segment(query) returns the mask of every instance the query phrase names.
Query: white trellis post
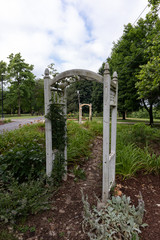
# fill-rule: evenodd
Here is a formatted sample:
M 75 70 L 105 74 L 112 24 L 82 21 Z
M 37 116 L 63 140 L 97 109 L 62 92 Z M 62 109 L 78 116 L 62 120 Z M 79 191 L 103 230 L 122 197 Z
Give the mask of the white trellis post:
M 82 104 L 79 103 L 79 122 L 81 125 L 82 121 Z
M 47 176 L 50 176 L 52 171 L 52 163 L 53 159 L 52 152 L 52 130 L 51 121 L 47 118 L 45 118 L 45 130 L 46 148 L 46 172 Z M 51 98 L 50 80 L 49 74 L 49 70 L 47 69 L 45 70 L 44 83 L 44 91 L 45 109 L 45 116 L 49 111 L 49 106 Z
M 63 96 L 64 102 L 64 110 L 65 124 L 65 143 L 64 154 L 65 164 L 64 162 L 65 166 L 65 173 L 64 180 L 67 180 L 67 141 L 66 143 L 67 139 L 66 141 L 67 137 L 67 95 L 66 86 L 63 93 L 65 95 Z
M 92 104 L 90 104 L 89 107 L 89 121 L 93 120 L 92 119 Z
M 107 201 L 109 194 L 109 146 L 110 128 L 110 86 L 111 80 L 109 70 L 109 63 L 108 65 L 106 62 L 104 71 L 103 88 L 103 172 L 102 191 L 102 201 L 105 202 Z
M 118 90 L 118 81 L 117 74 L 118 73 L 114 72 L 113 77 L 113 84 L 114 82 L 116 86 L 115 91 L 114 102 L 114 106 L 112 106 L 111 117 L 111 151 L 110 158 L 112 158 L 110 162 L 110 170 L 109 174 L 110 174 L 109 180 L 110 180 L 112 185 L 115 184 L 115 172 L 116 156 L 116 141 L 117 125 L 117 106 Z

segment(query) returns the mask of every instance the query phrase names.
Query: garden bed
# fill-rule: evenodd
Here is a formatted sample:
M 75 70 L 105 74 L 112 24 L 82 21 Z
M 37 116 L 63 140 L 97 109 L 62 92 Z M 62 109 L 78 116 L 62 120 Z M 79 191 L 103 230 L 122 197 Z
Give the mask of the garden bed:
M 52 192 L 51 201 L 51 210 L 42 211 L 34 215 L 29 214 L 28 218 L 25 217 L 17 221 L 15 225 L 0 225 L 0 240 L 15 240 L 19 239 L 30 240 L 55 240 L 59 239 L 68 240 L 87 240 L 90 238 L 82 231 L 83 211 L 83 207 L 81 189 L 83 189 L 84 194 L 88 196 L 88 200 L 91 206 L 97 206 L 97 201 L 96 196 L 101 199 L 102 187 L 102 125 L 92 122 L 80 126 L 69 120 L 68 127 L 69 130 L 68 135 L 69 140 L 68 147 L 68 154 L 69 168 L 67 181 L 63 181 L 61 186 L 57 190 Z M 117 163 L 120 163 L 117 168 L 117 173 L 121 171 L 121 175 L 117 174 L 116 183 L 119 187 L 119 191 L 126 195 L 131 197 L 131 201 L 136 207 L 138 203 L 139 192 L 141 192 L 145 205 L 146 210 L 143 221 L 150 226 L 143 228 L 140 236 L 142 240 L 158 240 L 160 235 L 159 223 L 160 209 L 159 195 L 160 191 L 160 183 L 159 174 L 155 175 L 151 171 L 159 172 L 159 161 L 155 166 L 154 161 L 157 158 L 150 158 L 150 148 L 159 159 L 159 132 L 156 130 L 140 126 L 136 127 L 130 126 L 118 126 L 117 149 Z M 36 126 L 26 126 L 14 132 L 13 134 L 8 132 L 1 140 L 1 151 L 7 151 L 11 148 L 15 149 L 15 143 L 20 145 L 24 140 L 28 142 L 35 140 L 43 147 L 44 143 L 44 124 L 39 124 Z M 133 166 L 137 166 L 139 159 L 143 167 L 147 167 L 146 170 L 139 169 L 135 174 Z M 145 148 L 147 142 L 148 151 L 142 154 L 143 149 L 137 149 L 136 143 L 143 143 L 141 147 Z M 7 139 L 13 139 L 9 146 Z M 94 135 L 95 141 L 90 142 Z M 141 129 L 141 135 L 138 135 L 140 127 Z M 149 160 L 143 161 L 145 157 Z M 23 137 L 25 139 L 20 139 L 19 136 Z M 128 156 L 128 150 L 131 151 Z M 6 235 L 4 230 L 6 226 Z M 129 146 L 128 149 L 124 147 Z M 143 135 L 142 130 L 144 130 Z
M 20 239 L 36 240 L 34 239 L 55 240 L 59 239 L 68 240 L 87 240 L 89 239 L 87 235 L 83 233 L 81 224 L 83 220 L 82 214 L 83 210 L 83 205 L 81 199 L 81 189 L 83 189 L 84 193 L 88 195 L 89 203 L 94 207 L 97 203 L 95 195 L 101 199 L 101 187 L 102 173 L 101 169 L 102 147 L 102 137 L 97 137 L 92 146 L 93 151 L 89 160 L 84 163 L 81 167 L 85 170 L 86 176 L 85 180 L 76 179 L 73 173 L 70 173 L 67 180 L 62 185 L 52 199 L 52 209 L 36 215 L 30 216 L 28 220 L 25 224 L 29 229 L 33 228 L 35 231 L 28 230 L 24 233 L 19 234 Z M 120 187 L 121 193 L 131 197 L 131 202 L 137 207 L 139 191 L 141 192 L 145 205 L 146 212 L 143 221 L 150 226 L 143 228 L 140 236 L 142 240 L 159 240 L 160 232 L 159 226 L 160 206 L 160 179 L 158 175 L 149 174 L 145 176 L 142 171 L 134 177 L 124 180 L 121 177 L 117 176 L 116 182 Z

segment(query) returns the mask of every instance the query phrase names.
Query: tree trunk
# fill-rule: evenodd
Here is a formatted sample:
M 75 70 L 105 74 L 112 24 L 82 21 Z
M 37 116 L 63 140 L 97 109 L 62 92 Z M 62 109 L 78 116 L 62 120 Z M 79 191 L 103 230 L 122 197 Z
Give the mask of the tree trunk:
M 20 89 L 20 82 L 18 77 L 17 75 L 18 83 L 18 116 L 22 115 L 21 114 L 21 102 Z
M 21 105 L 20 94 L 18 94 L 18 116 L 22 115 L 21 114 Z
M 145 109 L 148 111 L 150 120 L 150 124 L 152 127 L 153 123 L 153 103 L 150 103 L 150 105 L 149 109 L 145 103 L 144 99 L 142 99 Z
M 122 112 L 122 119 L 125 120 L 126 119 L 125 115 L 126 116 L 125 112 L 126 111 Z
M 152 105 L 151 103 L 149 110 L 150 124 L 152 127 L 153 123 L 153 116 Z

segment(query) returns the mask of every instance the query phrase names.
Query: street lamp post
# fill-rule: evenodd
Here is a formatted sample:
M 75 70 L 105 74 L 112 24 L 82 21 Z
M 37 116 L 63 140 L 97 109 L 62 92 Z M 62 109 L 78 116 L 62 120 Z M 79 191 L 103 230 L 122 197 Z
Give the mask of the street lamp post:
M 1 75 L 1 79 L 2 89 L 2 111 L 1 115 L 2 121 L 4 117 L 3 112 L 3 74 L 4 76 L 3 72 Z
M 79 118 L 78 116 L 79 123 L 80 121 L 80 92 L 81 91 L 77 90 L 78 99 L 79 111 L 79 116 L 78 114 Z
M 78 100 L 79 105 L 80 103 L 80 92 L 81 91 L 77 90 Z

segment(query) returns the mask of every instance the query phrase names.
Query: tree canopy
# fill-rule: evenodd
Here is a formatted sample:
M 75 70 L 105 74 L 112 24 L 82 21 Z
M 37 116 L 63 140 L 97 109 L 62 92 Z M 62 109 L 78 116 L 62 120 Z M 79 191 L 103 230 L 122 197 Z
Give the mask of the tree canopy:
M 139 97 L 142 101 L 145 108 L 148 112 L 150 117 L 150 123 L 152 126 L 153 122 L 153 116 L 152 109 L 153 111 L 153 106 L 156 107 L 160 102 L 160 31 L 159 33 L 160 25 L 160 20 L 158 16 L 158 11 L 157 7 L 160 2 L 160 1 L 149 1 L 152 2 L 156 2 L 156 4 L 153 4 L 152 11 L 152 13 L 148 14 L 148 17 L 150 21 L 154 24 L 152 30 L 152 37 L 148 38 L 147 41 L 148 46 L 145 50 L 145 52 L 149 57 L 147 63 L 140 66 L 140 70 L 137 76 L 138 80 L 136 83 L 136 87 L 138 91 Z
M 7 68 L 8 76 L 8 81 L 10 84 L 9 89 L 10 95 L 12 98 L 12 102 L 14 102 L 15 106 L 17 106 L 19 116 L 21 113 L 21 108 L 22 104 L 27 105 L 30 109 L 31 113 L 32 111 L 33 97 L 33 93 L 35 82 L 35 77 L 33 73 L 32 74 L 33 66 L 34 65 L 29 65 L 29 64 L 25 62 L 20 53 L 15 54 L 15 56 L 13 53 L 9 55 L 9 63 Z

